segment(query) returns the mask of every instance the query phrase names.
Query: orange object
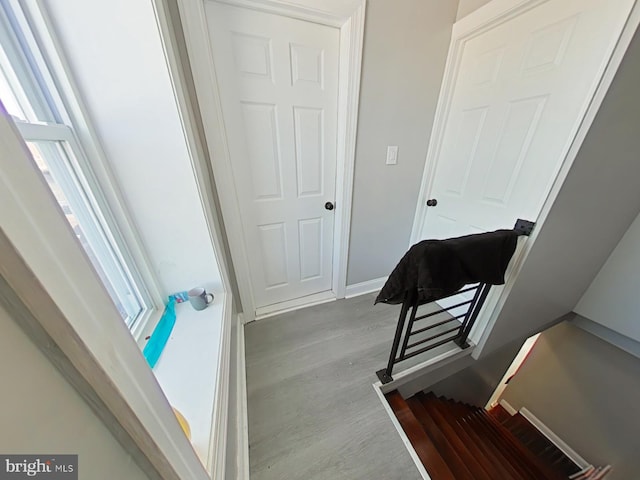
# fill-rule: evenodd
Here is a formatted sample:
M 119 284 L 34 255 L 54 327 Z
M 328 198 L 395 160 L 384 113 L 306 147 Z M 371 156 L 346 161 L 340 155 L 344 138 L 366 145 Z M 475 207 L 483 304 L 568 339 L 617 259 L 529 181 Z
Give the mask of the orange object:
M 182 414 L 182 413 L 175 408 L 172 407 L 174 413 L 183 431 L 188 439 L 191 440 L 191 432 L 189 424 L 185 417 Z

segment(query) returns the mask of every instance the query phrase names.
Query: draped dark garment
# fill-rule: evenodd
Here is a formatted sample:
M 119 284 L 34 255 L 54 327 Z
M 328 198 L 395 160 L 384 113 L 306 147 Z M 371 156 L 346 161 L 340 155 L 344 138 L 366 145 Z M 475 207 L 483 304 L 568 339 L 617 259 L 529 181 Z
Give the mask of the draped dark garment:
M 496 230 L 496 231 L 442 240 L 426 240 L 413 245 L 396 266 L 377 297 L 375 303 L 399 304 L 403 302 L 407 293 L 412 290 L 417 291 L 418 304 L 428 303 L 453 294 L 465 285 L 480 282 L 495 285 L 504 284 L 504 274 L 516 247 L 518 235 L 514 230 Z

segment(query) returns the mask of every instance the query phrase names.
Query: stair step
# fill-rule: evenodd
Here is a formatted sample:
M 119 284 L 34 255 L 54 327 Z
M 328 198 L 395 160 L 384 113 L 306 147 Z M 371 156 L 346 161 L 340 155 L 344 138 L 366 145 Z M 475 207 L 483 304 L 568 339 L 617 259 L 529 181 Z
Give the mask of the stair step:
M 534 480 L 533 478 L 527 471 L 517 464 L 517 459 L 508 455 L 508 452 L 500 442 L 500 439 L 492 436 L 492 432 L 487 432 L 485 426 L 476 418 L 485 411 L 478 407 L 473 407 L 462 404 L 457 406 L 462 414 L 459 418 L 461 420 L 467 420 L 474 432 L 486 451 L 492 452 L 492 456 L 498 460 L 496 464 L 502 466 L 502 470 L 506 470 L 510 472 L 507 476 L 501 478 Z M 435 398 L 434 394 L 426 394 L 425 397 L 430 398 Z
M 458 417 L 454 409 L 449 404 L 441 402 L 423 395 L 416 397 L 434 420 L 440 429 L 454 446 L 465 463 L 476 479 L 492 480 L 496 477 L 490 473 L 494 470 L 486 460 L 478 457 L 477 447 L 471 442 L 469 442 L 465 432 L 461 431 L 457 422 Z
M 488 427 L 487 423 L 483 420 L 483 412 L 478 411 L 468 418 L 468 422 L 476 433 L 498 456 L 502 458 L 506 465 L 516 472 L 515 478 L 520 478 L 530 480 L 538 480 L 534 474 L 524 465 L 521 458 L 515 454 L 513 450 L 509 448 L 505 440 L 495 431 Z
M 485 414 L 484 418 L 490 426 L 501 435 L 507 442 L 509 446 L 517 455 L 521 455 L 524 464 L 526 464 L 528 470 L 535 472 L 539 475 L 539 478 L 543 478 L 551 480 L 560 479 L 564 480 L 566 477 L 560 473 L 555 471 L 548 465 L 539 459 L 518 440 L 511 432 L 489 415 Z
M 542 461 L 554 469 L 568 476 L 579 471 L 580 467 L 569 458 L 554 444 L 522 415 L 519 413 L 512 417 L 511 421 L 505 424 L 513 434 L 517 438 L 535 455 Z
M 502 424 L 510 418 L 511 418 L 511 415 L 503 406 L 498 403 L 488 411 L 493 416 Z
M 388 402 L 395 414 L 406 435 L 409 439 L 422 463 L 433 480 L 456 480 L 456 478 L 422 427 L 420 423 L 403 398 L 396 390 L 385 395 Z
M 476 475 L 476 478 L 487 478 L 491 480 L 498 478 L 508 478 L 509 473 L 505 469 L 501 468 L 499 462 L 494 463 L 493 459 L 482 449 L 477 440 L 473 438 L 465 429 L 461 420 L 464 416 L 457 415 L 461 411 L 458 405 L 448 403 L 444 404 L 440 402 L 432 401 L 427 396 L 417 396 L 429 412 L 429 408 L 433 409 L 434 413 L 431 413 L 436 420 L 443 421 L 447 413 L 447 408 L 452 410 L 457 416 L 449 422 L 449 426 L 468 451 L 474 463 L 477 463 L 476 469 L 480 469 Z M 469 413 L 466 408 L 463 410 L 465 415 Z
M 486 435 L 477 433 L 473 425 L 471 417 L 468 416 L 459 420 L 462 426 L 471 438 L 490 461 L 501 473 L 494 478 L 499 479 L 512 479 L 516 480 L 527 479 L 528 477 L 522 475 L 511 463 L 505 456 L 503 452 L 495 448 Z
M 434 443 L 457 480 L 474 480 L 474 476 L 469 469 L 462 455 L 458 449 L 460 446 L 453 442 L 441 429 L 434 419 L 417 398 L 413 397 L 407 400 L 407 403 L 419 421 L 423 425 L 424 430 Z
M 460 409 L 466 411 L 465 416 L 460 418 L 468 418 L 470 424 L 487 449 L 494 452 L 499 459 L 498 463 L 503 465 L 503 467 L 511 472 L 510 475 L 504 478 L 531 480 L 538 480 L 540 479 L 521 465 L 518 457 L 513 455 L 506 446 L 500 437 L 496 435 L 492 430 L 487 430 L 486 426 L 481 420 L 485 411 L 478 407 L 470 407 L 464 406 Z M 426 397 L 436 398 L 431 394 L 426 394 Z
M 520 414 L 511 416 L 504 408 L 498 405 L 490 411 L 448 398 L 421 392 L 406 400 L 396 391 L 385 396 L 432 479 L 439 480 L 566 480 L 569 474 L 577 471 L 577 466 Z

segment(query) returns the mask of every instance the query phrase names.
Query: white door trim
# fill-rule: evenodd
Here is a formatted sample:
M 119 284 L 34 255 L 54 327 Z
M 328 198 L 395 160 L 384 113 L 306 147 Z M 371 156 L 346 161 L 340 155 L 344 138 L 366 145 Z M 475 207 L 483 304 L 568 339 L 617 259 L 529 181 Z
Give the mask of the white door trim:
M 340 28 L 337 156 L 335 225 L 333 247 L 333 268 L 332 291 L 335 298 L 341 298 L 345 295 L 351 212 L 357 121 L 366 0 L 359 0 L 353 10 L 347 14 L 337 9 L 320 11 L 292 2 L 281 0 L 222 0 L 226 3 Z M 204 6 L 204 2 L 213 0 L 178 0 L 198 100 L 207 140 L 234 267 L 237 277 L 245 321 L 255 320 L 256 309 L 252 288 L 237 194 L 233 180 L 230 157 L 212 51 L 210 45 Z
M 611 39 L 615 46 L 608 62 L 604 62 L 598 74 L 593 96 L 585 100 L 583 117 L 576 123 L 574 136 L 567 144 L 567 150 L 560 168 L 537 219 L 526 219 L 536 221 L 537 225 L 532 234 L 517 251 L 507 273 L 507 281 L 503 288 L 491 290 L 482 312 L 469 337 L 477 346 L 472 355 L 476 358 L 482 353 L 482 349 L 526 259 L 553 204 L 610 85 L 626 51 L 640 22 L 640 5 L 636 0 L 624 27 L 619 37 Z M 410 241 L 411 245 L 420 240 L 426 214 L 426 201 L 431 195 L 437 160 L 443 142 L 445 126 L 453 96 L 454 82 L 461 62 L 465 42 L 486 31 L 549 0 L 494 0 L 454 24 L 449 51 L 429 144 L 425 165 Z

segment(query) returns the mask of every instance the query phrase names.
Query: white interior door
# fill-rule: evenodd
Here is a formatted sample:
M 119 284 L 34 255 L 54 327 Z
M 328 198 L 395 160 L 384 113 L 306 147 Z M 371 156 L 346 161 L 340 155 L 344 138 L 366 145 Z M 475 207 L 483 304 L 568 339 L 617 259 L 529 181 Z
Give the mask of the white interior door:
M 427 207 L 420 238 L 445 238 L 501 228 L 511 228 L 518 217 L 535 221 L 549 192 L 576 131 L 633 4 L 633 0 L 548 0 L 465 41 L 454 81 L 441 141 L 430 147 L 435 149 L 436 168 L 429 197 L 437 200 L 437 206 Z
M 326 201 L 333 204 L 335 195 L 339 29 L 301 20 L 208 1 L 206 11 L 218 81 L 236 192 L 241 214 L 245 246 L 248 256 L 254 301 L 257 309 L 332 290 L 334 211 L 325 208 Z

